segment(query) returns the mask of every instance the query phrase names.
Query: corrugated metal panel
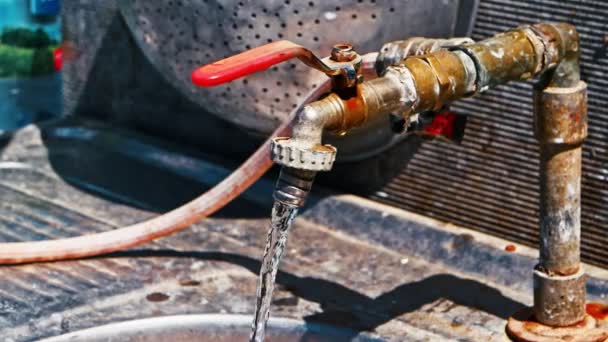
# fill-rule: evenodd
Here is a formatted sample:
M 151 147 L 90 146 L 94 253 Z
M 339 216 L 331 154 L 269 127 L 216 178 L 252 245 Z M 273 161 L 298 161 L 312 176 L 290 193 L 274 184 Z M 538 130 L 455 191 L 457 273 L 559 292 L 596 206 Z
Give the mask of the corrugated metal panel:
M 454 104 L 452 108 L 459 112 L 470 114 L 466 135 L 460 147 L 437 141 L 424 144 L 398 177 L 389 183 L 383 190 L 389 196 L 375 197 L 376 200 L 533 246 L 538 242 L 538 147 L 532 132 L 532 106 L 531 101 L 532 85 L 528 83 L 514 83 L 495 89 L 477 97 Z M 521 24 L 545 21 L 563 21 L 573 23 L 578 28 L 582 41 L 582 74 L 589 87 L 589 136 L 584 145 L 582 216 L 583 257 L 588 262 L 606 267 L 608 263 L 608 149 L 608 79 L 607 75 L 608 55 L 604 41 L 608 34 L 608 1 L 583 1 L 537 0 L 531 1 L 481 0 L 472 38 L 479 40 Z

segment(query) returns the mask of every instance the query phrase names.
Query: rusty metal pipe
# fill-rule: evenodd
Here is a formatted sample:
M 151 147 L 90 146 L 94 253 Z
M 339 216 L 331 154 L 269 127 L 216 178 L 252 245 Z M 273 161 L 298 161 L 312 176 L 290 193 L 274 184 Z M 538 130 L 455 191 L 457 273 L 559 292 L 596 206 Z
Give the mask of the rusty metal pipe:
M 580 264 L 580 240 L 581 230 L 580 215 L 582 148 L 583 141 L 587 135 L 587 105 L 586 84 L 579 80 L 575 86 L 565 87 L 548 86 L 535 91 L 535 133 L 540 145 L 540 184 L 541 188 L 540 215 L 540 252 L 539 263 L 534 274 L 534 313 L 537 320 L 544 324 L 552 326 L 567 326 L 581 321 L 585 315 L 585 274 Z M 559 80 L 547 80 L 549 85 L 560 84 L 567 84 L 579 76 L 560 74 L 556 70 L 551 74 Z M 573 70 L 570 64 L 561 70 Z M 562 63 L 572 64 L 571 60 Z
M 541 188 L 540 215 L 540 250 L 539 263 L 534 273 L 534 315 L 539 322 L 551 326 L 567 326 L 581 321 L 585 316 L 586 276 L 580 264 L 580 237 L 581 233 L 580 216 L 582 157 L 582 144 L 587 135 L 587 101 L 586 84 L 580 80 L 579 59 L 580 53 L 578 33 L 570 24 L 536 24 L 530 28 L 541 40 L 545 49 L 543 64 L 544 71 L 534 93 L 535 133 L 540 145 L 540 184 Z
M 437 109 L 448 103 L 486 90 L 497 85 L 516 80 L 526 80 L 541 75 L 553 86 L 571 86 L 578 81 L 578 36 L 574 27 L 568 24 L 552 23 L 520 27 L 479 42 L 459 45 L 421 55 L 415 55 L 405 58 L 400 64 L 388 67 L 382 77 L 360 84 L 356 97 L 345 99 L 335 94 L 331 94 L 327 97 L 308 106 L 319 117 L 326 122 L 322 128 L 332 131 L 343 132 L 363 124 L 373 116 L 394 112 L 406 117 L 419 112 Z M 309 124 L 302 120 L 302 127 Z
M 398 113 L 407 118 L 422 111 L 435 110 L 452 101 L 484 91 L 499 84 L 541 76 L 534 98 L 536 135 L 540 144 L 541 173 L 540 234 L 540 258 L 534 274 L 535 290 L 534 312 L 538 322 L 551 326 L 564 326 L 578 322 L 584 317 L 585 291 L 585 273 L 580 267 L 580 202 L 581 146 L 587 133 L 586 84 L 580 81 L 579 66 L 579 37 L 573 25 L 558 23 L 543 23 L 518 28 L 477 43 L 461 45 L 418 56 L 410 56 L 396 66 L 388 67 L 383 77 L 359 85 L 356 97 L 344 99 L 334 93 L 306 108 L 315 114 L 309 116 L 324 124 L 321 130 L 309 130 L 302 124 L 303 137 L 314 132 L 315 140 L 320 143 L 322 129 L 344 132 L 365 122 L 375 115 Z M 299 129 L 295 126 L 294 135 Z
M 396 112 L 406 117 L 419 112 L 438 109 L 448 103 L 486 90 L 499 84 L 519 80 L 527 80 L 540 75 L 555 75 L 547 78 L 551 80 L 552 84 L 564 84 L 578 80 L 578 36 L 572 25 L 556 23 L 525 26 L 506 32 L 476 43 L 462 44 L 421 55 L 414 55 L 406 58 L 399 64 L 387 68 L 383 77 L 361 84 L 356 98 L 345 100 L 337 96 L 325 99 L 318 106 L 327 108 L 317 111 L 338 110 L 343 124 L 336 130 L 340 132 L 364 123 L 370 116 Z M 372 107 L 379 100 L 383 105 Z M 326 129 L 335 130 L 333 126 Z M 399 93 L 400 97 L 394 95 Z

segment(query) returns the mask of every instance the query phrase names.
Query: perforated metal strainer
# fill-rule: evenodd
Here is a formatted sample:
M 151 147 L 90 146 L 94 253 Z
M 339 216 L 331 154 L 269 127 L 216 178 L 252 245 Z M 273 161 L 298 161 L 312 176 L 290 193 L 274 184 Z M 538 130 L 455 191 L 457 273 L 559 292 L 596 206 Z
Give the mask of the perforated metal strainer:
M 461 1 L 439 0 L 308 0 L 168 0 L 163 1 L 127 0 L 120 2 L 120 10 L 143 52 L 168 80 L 187 97 L 210 112 L 251 131 L 265 134 L 271 132 L 310 89 L 315 88 L 326 76 L 297 61 L 291 61 L 274 67 L 270 70 L 214 88 L 200 89 L 190 83 L 190 72 L 197 67 L 272 41 L 286 39 L 309 48 L 320 56 L 328 55 L 334 43 L 348 41 L 361 53 L 376 51 L 386 42 L 414 36 L 447 37 L 452 35 L 457 19 Z M 391 139 L 387 125 L 377 125 L 377 132 L 365 136 L 374 136 L 378 139 Z M 348 140 L 358 140 L 356 131 Z

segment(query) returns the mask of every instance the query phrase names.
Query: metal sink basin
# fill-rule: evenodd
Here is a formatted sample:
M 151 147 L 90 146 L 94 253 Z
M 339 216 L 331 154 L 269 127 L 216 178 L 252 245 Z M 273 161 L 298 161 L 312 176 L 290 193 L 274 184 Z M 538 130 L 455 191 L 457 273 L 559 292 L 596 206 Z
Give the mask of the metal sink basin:
M 158 341 L 187 342 L 191 341 L 202 342 L 247 342 L 249 336 L 251 321 L 251 316 L 237 315 L 206 314 L 204 315 L 182 315 L 159 317 L 115 323 L 79 331 L 43 340 L 40 342 L 74 342 L 81 341 L 94 342 L 99 341 L 110 342 L 114 341 L 127 342 L 153 342 Z M 384 340 L 376 338 L 363 334 L 319 324 L 307 323 L 295 320 L 282 318 L 274 318 L 269 321 L 265 342 L 340 342 L 344 341 L 361 342 L 379 342 Z

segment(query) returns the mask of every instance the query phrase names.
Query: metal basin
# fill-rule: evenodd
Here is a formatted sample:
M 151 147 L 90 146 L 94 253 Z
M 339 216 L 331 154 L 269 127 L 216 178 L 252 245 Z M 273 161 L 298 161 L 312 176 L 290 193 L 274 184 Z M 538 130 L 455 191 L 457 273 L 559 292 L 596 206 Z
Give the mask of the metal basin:
M 127 342 L 131 341 L 144 342 L 162 341 L 183 342 L 191 341 L 204 342 L 237 342 L 248 341 L 252 317 L 243 315 L 219 315 L 207 314 L 205 315 L 184 315 L 159 317 L 115 323 L 79 331 L 43 340 L 40 342 L 69 342 L 82 341 L 93 342 L 100 341 L 109 342 L 116 341 Z M 378 342 L 383 340 L 368 335 L 324 325 L 307 323 L 295 320 L 282 318 L 274 318 L 269 321 L 265 342 L 339 342 L 343 341 L 362 342 Z

